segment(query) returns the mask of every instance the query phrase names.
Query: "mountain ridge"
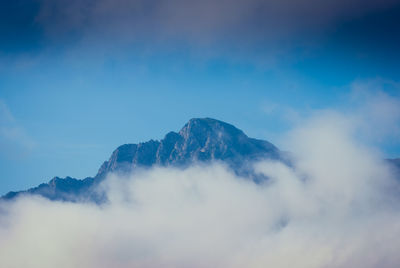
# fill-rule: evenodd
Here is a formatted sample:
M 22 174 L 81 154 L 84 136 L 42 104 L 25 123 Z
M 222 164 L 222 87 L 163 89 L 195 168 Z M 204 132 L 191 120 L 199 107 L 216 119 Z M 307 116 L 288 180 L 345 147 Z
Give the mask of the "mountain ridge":
M 102 176 L 102 174 L 117 170 L 122 171 L 138 166 L 167 165 L 184 165 L 190 163 L 194 160 L 205 161 L 216 159 L 224 161 L 232 161 L 239 160 L 240 156 L 251 157 L 254 161 L 257 157 L 268 156 L 270 158 L 279 158 L 279 149 L 272 144 L 266 141 L 250 138 L 242 131 L 227 123 L 215 119 L 207 118 L 193 118 L 177 133 L 172 131 L 165 135 L 165 137 L 159 141 L 153 140 L 136 144 L 125 144 L 118 147 L 112 154 L 109 160 L 104 162 L 100 168 L 96 177 Z M 125 164 L 129 164 L 128 168 Z
M 36 187 L 23 191 L 7 193 L 2 199 L 10 200 L 22 194 L 40 195 L 51 200 L 56 200 L 77 202 L 83 199 L 98 202 L 104 197 L 93 188 L 111 173 L 128 173 L 138 168 L 148 168 L 154 166 L 166 166 L 183 167 L 198 162 L 223 161 L 239 175 L 258 180 L 248 167 L 247 163 L 264 158 L 275 159 L 281 159 L 281 152 L 277 147 L 268 141 L 250 138 L 241 130 L 230 124 L 211 118 L 192 118 L 177 132 L 172 131 L 168 133 L 160 140 L 152 140 L 135 144 L 125 144 L 118 147 L 112 153 L 109 159 L 102 164 L 94 177 L 88 177 L 81 180 L 69 177 L 63 178 L 55 177 L 47 183 L 43 183 Z

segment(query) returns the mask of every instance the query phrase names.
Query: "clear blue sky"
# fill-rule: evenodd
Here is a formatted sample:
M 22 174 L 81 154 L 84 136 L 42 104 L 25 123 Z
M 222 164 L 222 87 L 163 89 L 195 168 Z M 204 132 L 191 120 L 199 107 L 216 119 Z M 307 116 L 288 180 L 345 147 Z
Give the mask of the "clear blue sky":
M 143 0 L 124 1 L 119 0 L 111 7 L 102 6 L 106 1 L 76 1 L 66 7 L 65 1 L 28 1 L 8 2 L 0 13 L 0 194 L 34 186 L 55 176 L 70 176 L 80 178 L 95 175 L 99 167 L 118 145 L 162 138 L 168 131 L 178 130 L 192 117 L 211 117 L 231 123 L 242 129 L 250 136 L 266 139 L 280 146 L 280 136 L 291 127 L 290 113 L 306 113 L 311 110 L 345 106 L 353 84 L 381 81 L 381 90 L 392 96 L 399 96 L 400 64 L 400 8 L 399 1 L 358 1 L 327 1 L 325 6 L 315 6 L 312 0 L 301 0 L 297 9 L 281 1 L 269 1 L 271 10 L 262 6 L 262 1 L 234 0 L 235 6 L 229 6 L 224 2 L 204 1 L 170 2 L 160 1 L 145 5 Z M 379 145 L 387 157 L 400 156 L 400 146 L 396 140 Z

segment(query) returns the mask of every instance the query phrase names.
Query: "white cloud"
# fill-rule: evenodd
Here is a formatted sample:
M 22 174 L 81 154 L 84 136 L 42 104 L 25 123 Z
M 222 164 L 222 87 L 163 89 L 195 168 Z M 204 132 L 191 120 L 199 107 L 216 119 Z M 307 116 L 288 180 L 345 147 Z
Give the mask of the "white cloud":
M 356 111 L 355 113 L 358 117 L 356 121 L 360 124 L 359 129 L 370 139 L 380 142 L 390 139 L 394 139 L 399 140 L 400 136 L 400 96 L 394 96 L 387 93 L 391 91 L 398 92 L 400 91 L 400 83 L 395 81 L 376 78 L 377 79 L 361 80 L 355 81 L 351 86 L 352 91 L 350 104 L 352 104 Z
M 271 102 L 265 101 L 260 107 L 266 116 L 278 118 L 283 122 L 298 129 L 302 129 L 302 126 L 305 122 L 304 118 L 311 118 L 315 121 L 319 120 L 325 127 L 329 127 L 330 121 L 334 117 L 341 117 L 342 130 L 348 131 L 355 136 L 358 143 L 367 145 L 373 147 L 383 149 L 381 153 L 387 155 L 382 157 L 388 157 L 388 147 L 400 147 L 400 83 L 397 81 L 379 78 L 361 79 L 356 80 L 342 88 L 343 93 L 338 95 L 338 100 L 336 100 L 336 105 L 317 109 L 312 107 L 301 105 L 295 109 L 292 107 L 281 105 Z M 288 143 L 288 138 L 280 134 L 279 144 L 283 144 L 283 148 L 290 150 L 292 145 Z M 377 149 L 375 153 L 380 153 Z
M 347 117 L 337 113 L 325 113 L 313 118 L 291 133 L 289 143 L 293 145 L 296 170 L 276 162 L 261 162 L 255 165 L 255 170 L 271 177 L 268 182 L 260 185 L 236 176 L 225 167 L 218 164 L 203 166 L 193 166 L 183 170 L 171 168 L 154 168 L 125 178 L 110 176 L 101 187 L 107 191 L 110 202 L 102 206 L 54 202 L 35 197 L 20 198 L 14 203 L 2 205 L 0 217 L 0 267 L 247 267 L 372 267 L 398 267 L 400 257 L 397 251 L 400 246 L 400 205 L 398 185 L 389 168 L 368 149 L 354 140 L 353 126 Z

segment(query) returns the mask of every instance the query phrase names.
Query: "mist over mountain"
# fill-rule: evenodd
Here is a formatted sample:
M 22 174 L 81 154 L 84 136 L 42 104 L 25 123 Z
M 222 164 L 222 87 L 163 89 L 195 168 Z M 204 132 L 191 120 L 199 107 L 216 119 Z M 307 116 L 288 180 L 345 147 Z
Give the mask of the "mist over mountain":
M 208 164 L 212 162 L 219 162 L 225 164 L 237 175 L 258 182 L 267 179 L 264 175 L 255 173 L 252 164 L 258 161 L 267 159 L 280 161 L 288 164 L 289 160 L 286 154 L 269 142 L 248 137 L 243 131 L 230 124 L 211 118 L 193 118 L 186 123 L 179 132 L 170 132 L 161 140 L 152 140 L 136 144 L 125 144 L 118 147 L 111 155 L 109 159 L 103 163 L 94 177 L 88 177 L 84 179 L 78 179 L 70 177 L 63 178 L 55 177 L 47 183 L 43 183 L 36 187 L 24 191 L 10 192 L 3 196 L 2 199 L 9 200 L 21 195 L 30 194 L 42 196 L 51 200 L 56 200 L 77 202 L 82 201 L 93 201 L 99 203 L 105 200 L 104 193 L 98 191 L 98 186 L 109 174 L 126 175 L 136 171 L 153 167 L 176 167 L 183 168 L 193 164 Z M 391 167 L 396 176 L 400 178 L 400 158 L 395 159 L 387 159 L 386 161 Z
M 163 166 L 186 167 L 191 164 L 198 163 L 208 163 L 216 161 L 222 162 L 230 167 L 237 175 L 260 181 L 264 178 L 254 174 L 249 165 L 258 160 L 265 159 L 280 160 L 284 156 L 277 147 L 267 141 L 250 138 L 241 130 L 230 124 L 212 118 L 193 118 L 187 122 L 179 132 L 170 132 L 161 140 L 152 140 L 137 144 L 125 144 L 120 146 L 114 151 L 109 159 L 103 163 L 94 177 L 88 177 L 82 180 L 69 177 L 63 178 L 55 177 L 48 182 L 27 190 L 18 192 L 10 192 L 2 198 L 11 199 L 22 194 L 31 194 L 40 195 L 51 200 L 75 201 L 86 200 L 99 202 L 105 197 L 96 191 L 95 186 L 106 178 L 109 173 L 127 174 L 136 170 L 156 166 Z
M 347 267 L 364 268 L 398 268 L 400 261 L 398 250 L 400 243 L 400 181 L 395 167 L 399 159 L 386 160 L 373 148 L 361 144 L 354 126 L 361 126 L 345 114 L 320 113 L 304 122 L 286 136 L 284 146 L 290 149 L 290 163 L 283 157 L 283 153 L 270 143 L 252 139 L 233 126 L 213 119 L 192 119 L 178 133 L 170 133 L 162 140 L 118 147 L 96 176 L 82 180 L 54 178 L 50 182 L 21 193 L 10 201 L 0 202 L 0 267 L 66 268 L 75 267 L 95 268 L 128 267 L 250 267 L 343 268 Z M 266 180 L 256 181 L 256 174 L 262 174 Z

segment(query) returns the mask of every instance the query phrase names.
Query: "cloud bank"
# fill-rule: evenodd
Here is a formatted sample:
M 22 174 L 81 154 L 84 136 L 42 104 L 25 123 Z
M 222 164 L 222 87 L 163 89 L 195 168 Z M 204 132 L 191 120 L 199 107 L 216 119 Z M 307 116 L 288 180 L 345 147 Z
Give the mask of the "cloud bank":
M 358 17 L 375 10 L 389 8 L 400 3 L 396 0 L 374 1 L 376 0 L 326 1 L 322 2 L 313 0 L 289 1 L 279 1 L 271 0 L 267 1 L 255 0 L 213 1 L 209 0 L 203 1 L 191 0 L 187 1 L 177 0 L 169 1 L 121 0 L 113 1 L 107 0 L 95 1 L 91 0 L 77 1 L 58 1 L 41 0 L 39 11 L 36 17 L 36 22 L 44 27 L 47 32 L 54 35 L 82 32 L 86 34 L 106 35 L 111 34 L 126 38 L 137 38 L 141 36 L 151 36 L 162 39 L 166 37 L 193 39 L 197 41 L 205 41 L 239 35 L 255 38 L 257 35 L 261 38 L 272 39 L 294 33 L 303 33 L 311 30 L 320 29 L 345 19 Z
M 209 267 L 372 267 L 397 268 L 400 262 L 398 251 L 400 245 L 400 202 L 399 185 L 392 170 L 374 153 L 354 139 L 354 131 L 346 117 L 336 113 L 316 116 L 288 135 L 293 148 L 294 168 L 278 162 L 263 161 L 254 165 L 254 171 L 267 175 L 270 179 L 261 185 L 236 176 L 228 169 L 219 163 L 205 166 L 195 165 L 183 170 L 171 168 L 155 168 L 126 177 L 110 176 L 101 186 L 108 194 L 109 202 L 100 206 L 90 204 L 53 202 L 37 197 L 23 197 L 12 203 L 1 204 L 0 215 L 0 267 Z
M 329 0 L 325 1 L 307 0 L 294 1 L 284 0 L 231 0 L 205 1 L 191 0 L 154 1 L 138 0 L 74 0 L 70 1 L 58 0 L 33 0 L 23 1 L 19 0 L 5 5 L 0 22 L 0 30 L 5 33 L 4 43 L 12 42 L 12 47 L 25 47 L 24 42 L 28 41 L 38 47 L 43 43 L 51 46 L 55 44 L 68 47 L 77 42 L 84 44 L 90 48 L 115 45 L 121 49 L 139 45 L 161 49 L 175 48 L 187 45 L 192 48 L 203 48 L 214 45 L 233 48 L 238 52 L 252 48 L 262 51 L 267 48 L 275 51 L 308 47 L 320 39 L 327 33 L 332 34 L 345 23 L 357 20 L 371 14 L 393 10 L 400 6 L 400 0 L 357 0 L 339 1 Z M 354 26 L 351 33 L 346 32 L 334 37 L 343 42 L 356 42 L 353 38 L 345 39 L 350 36 L 366 37 L 368 42 L 374 43 L 382 32 L 388 33 L 388 43 L 394 40 L 397 33 L 396 21 L 381 25 L 376 29 L 370 25 L 368 20 Z M 377 21 L 385 21 L 386 13 L 382 13 Z M 366 34 L 364 28 L 369 28 L 374 31 Z

